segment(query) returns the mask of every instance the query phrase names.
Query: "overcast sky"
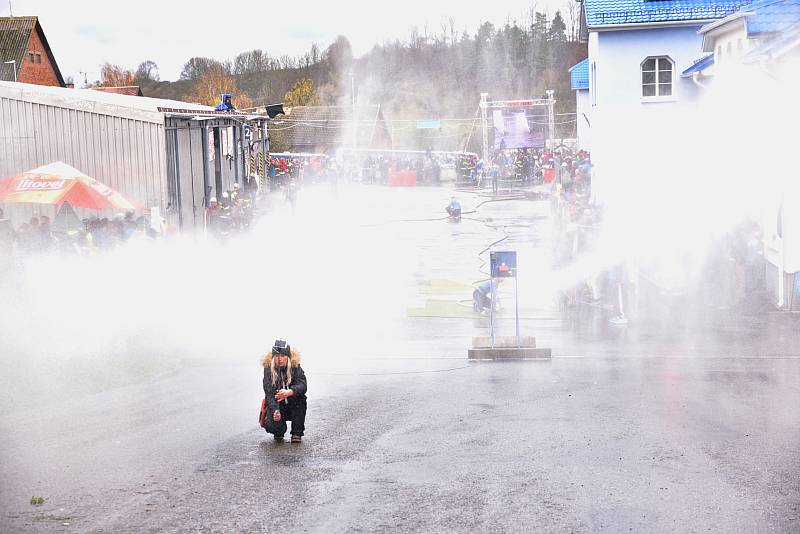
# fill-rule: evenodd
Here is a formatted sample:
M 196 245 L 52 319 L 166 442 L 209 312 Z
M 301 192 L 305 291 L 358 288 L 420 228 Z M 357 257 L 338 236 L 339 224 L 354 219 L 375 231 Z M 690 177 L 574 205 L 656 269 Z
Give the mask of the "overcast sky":
M 239 52 L 259 47 L 274 56 L 286 54 L 295 56 L 306 52 L 314 41 L 324 50 L 340 33 L 349 39 L 357 56 L 367 52 L 374 44 L 393 38 L 406 39 L 415 25 L 422 30 L 427 23 L 429 33 L 441 32 L 441 23 L 452 17 L 460 31 L 466 29 L 472 34 L 483 20 L 502 25 L 507 19 L 523 20 L 531 6 L 554 15 L 556 8 L 564 11 L 569 0 L 507 0 L 500 2 L 478 2 L 467 0 L 408 0 L 393 2 L 369 0 L 308 0 L 296 2 L 255 1 L 251 2 L 150 0 L 123 2 L 104 0 L 12 0 L 14 16 L 38 16 L 63 75 L 73 77 L 78 85 L 84 80 L 81 71 L 86 71 L 90 82 L 99 78 L 99 65 L 107 61 L 133 70 L 142 60 L 151 59 L 158 64 L 161 78 L 167 80 L 177 79 L 184 62 L 192 56 L 207 56 L 219 59 L 231 59 Z M 9 16 L 8 0 L 0 0 L 0 16 Z

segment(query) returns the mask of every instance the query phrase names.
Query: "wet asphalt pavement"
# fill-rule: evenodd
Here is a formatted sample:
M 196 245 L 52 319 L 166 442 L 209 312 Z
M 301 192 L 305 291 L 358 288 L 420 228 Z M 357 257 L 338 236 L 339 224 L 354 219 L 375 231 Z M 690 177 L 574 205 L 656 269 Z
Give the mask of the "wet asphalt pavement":
M 307 353 L 304 367 L 309 378 L 309 410 L 303 444 L 275 443 L 255 423 L 261 391 L 258 363 L 236 354 L 223 361 L 190 357 L 145 379 L 22 407 L 4 406 L 0 419 L 0 532 L 379 532 L 388 530 L 418 532 L 796 532 L 800 531 L 800 367 L 798 317 L 770 312 L 767 307 L 709 312 L 703 308 L 665 317 L 645 314 L 624 329 L 608 327 L 603 309 L 565 316 L 551 300 L 521 296 L 522 330 L 553 350 L 553 360 L 520 362 L 468 362 L 465 353 L 471 336 L 486 334 L 488 320 L 461 306 L 483 265 L 477 253 L 490 243 L 509 235 L 503 245 L 523 251 L 530 262 L 547 255 L 547 204 L 517 201 L 485 205 L 473 216 L 491 223 L 465 220 L 458 226 L 442 221 L 407 222 L 415 228 L 397 235 L 420 251 L 404 305 L 406 316 L 392 321 L 390 337 L 370 336 L 358 348 L 334 346 L 323 355 Z M 397 210 L 437 217 L 449 193 L 441 190 L 402 191 Z M 498 324 L 501 333 L 513 333 L 513 321 L 504 313 Z M 482 200 L 464 194 L 465 210 Z M 47 499 L 41 507 L 29 504 L 33 494 Z M 529 278 L 519 290 L 531 294 Z

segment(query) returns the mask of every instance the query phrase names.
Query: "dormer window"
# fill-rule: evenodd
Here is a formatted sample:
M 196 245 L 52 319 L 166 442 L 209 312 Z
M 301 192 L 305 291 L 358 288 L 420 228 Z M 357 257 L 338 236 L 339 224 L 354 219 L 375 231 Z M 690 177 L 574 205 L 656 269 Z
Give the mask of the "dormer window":
M 648 57 L 641 65 L 641 73 L 642 97 L 647 98 L 673 96 L 673 79 L 674 65 L 671 59 L 666 56 L 659 56 L 657 57 Z

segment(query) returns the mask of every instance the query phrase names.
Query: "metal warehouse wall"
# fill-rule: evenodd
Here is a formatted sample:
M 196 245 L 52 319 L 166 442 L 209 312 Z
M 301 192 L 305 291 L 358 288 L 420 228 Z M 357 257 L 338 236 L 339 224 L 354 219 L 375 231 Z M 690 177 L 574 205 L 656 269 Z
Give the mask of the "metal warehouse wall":
M 179 206 L 179 224 L 182 229 L 202 229 L 204 224 L 203 217 L 205 206 L 204 188 L 207 178 L 203 174 L 209 170 L 204 168 L 206 151 L 201 127 L 197 126 L 192 127 L 185 121 L 170 121 L 171 125 L 168 129 L 168 133 L 171 137 L 168 143 L 168 164 L 174 163 L 170 177 L 171 183 L 178 183 L 178 190 L 173 192 L 178 202 L 171 202 L 171 204 Z
M 159 206 L 164 214 L 166 203 L 165 134 L 162 114 L 123 109 L 117 115 L 112 106 L 90 105 L 79 102 L 62 105 L 23 100 L 0 95 L 0 177 L 10 176 L 45 164 L 60 160 L 112 187 L 145 207 Z M 15 214 L 13 222 L 17 225 L 25 221 L 16 219 L 24 214 L 51 214 L 55 211 L 47 206 L 9 210 L 6 204 L 6 211 Z

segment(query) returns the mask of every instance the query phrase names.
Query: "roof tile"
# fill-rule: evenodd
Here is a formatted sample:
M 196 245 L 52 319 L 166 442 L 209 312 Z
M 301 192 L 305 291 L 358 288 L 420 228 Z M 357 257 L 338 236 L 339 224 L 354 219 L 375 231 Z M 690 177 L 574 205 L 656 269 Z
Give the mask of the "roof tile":
M 569 70 L 571 78 L 571 90 L 585 89 L 589 89 L 589 67 L 588 58 L 587 58 L 573 66 Z
M 753 12 L 752 15 L 747 16 L 747 26 L 749 34 L 770 33 L 775 33 L 780 32 L 792 26 L 800 20 L 800 0 L 762 0 L 753 3 L 742 11 Z
M 716 19 L 724 17 L 749 4 L 752 0 L 585 0 L 586 22 L 589 28 L 600 26 L 642 23 L 675 22 Z
M 14 73 L 11 69 L 16 68 L 18 73 L 24 59 L 31 34 L 35 27 L 37 21 L 37 17 L 0 17 L 0 80 L 14 81 Z M 15 64 L 5 64 L 6 61 L 15 61 Z
M 116 87 L 99 86 L 95 87 L 91 87 L 92 90 L 110 93 L 120 94 L 132 96 L 143 96 L 140 86 L 122 86 Z

